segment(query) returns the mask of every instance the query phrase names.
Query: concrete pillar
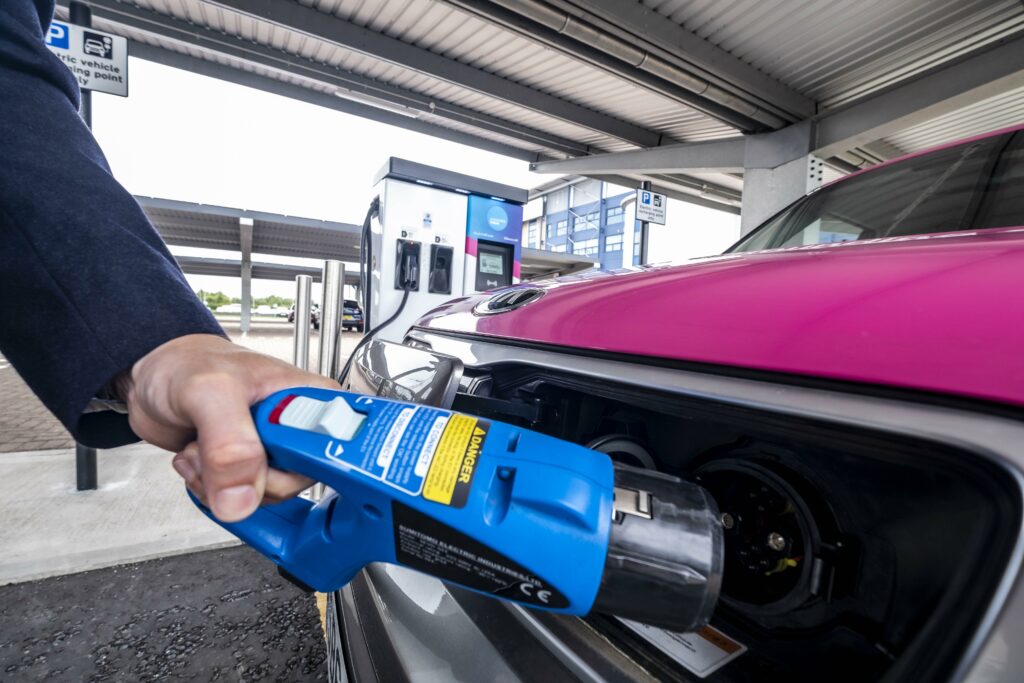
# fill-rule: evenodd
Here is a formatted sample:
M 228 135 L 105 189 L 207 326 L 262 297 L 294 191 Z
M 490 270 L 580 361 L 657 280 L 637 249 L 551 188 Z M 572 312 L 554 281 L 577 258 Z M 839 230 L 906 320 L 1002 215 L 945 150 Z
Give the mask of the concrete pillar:
M 252 300 L 251 291 L 252 269 L 252 254 L 253 226 L 254 222 L 252 218 L 240 217 L 239 222 L 241 253 L 241 308 L 240 329 L 243 335 L 247 334 L 250 328 Z
M 822 182 L 823 162 L 808 152 L 813 148 L 814 128 L 812 123 L 804 122 L 770 134 L 749 136 L 746 143 L 743 196 L 741 218 L 741 235 L 745 235 L 786 206 L 819 186 Z

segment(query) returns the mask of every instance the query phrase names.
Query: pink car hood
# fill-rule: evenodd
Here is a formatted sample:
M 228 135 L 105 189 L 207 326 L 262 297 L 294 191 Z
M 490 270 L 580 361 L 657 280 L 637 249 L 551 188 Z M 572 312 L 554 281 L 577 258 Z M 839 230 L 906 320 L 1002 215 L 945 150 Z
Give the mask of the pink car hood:
M 1007 228 L 815 246 L 717 257 L 677 266 L 564 278 L 526 285 L 546 290 L 545 296 L 517 310 L 482 317 L 471 311 L 491 294 L 455 300 L 429 313 L 418 323 L 420 327 L 512 339 L 551 345 L 730 366 L 923 390 L 1024 405 L 1024 228 Z

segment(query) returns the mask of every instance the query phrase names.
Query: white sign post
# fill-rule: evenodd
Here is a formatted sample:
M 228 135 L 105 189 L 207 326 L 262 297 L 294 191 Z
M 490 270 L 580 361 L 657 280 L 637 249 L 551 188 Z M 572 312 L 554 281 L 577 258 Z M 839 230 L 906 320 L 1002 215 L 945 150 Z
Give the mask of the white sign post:
M 123 96 L 128 96 L 128 50 L 127 39 L 90 28 L 53 20 L 46 38 L 47 47 L 64 62 L 83 89 Z
M 666 221 L 667 198 L 666 195 L 640 188 L 636 190 L 636 220 L 644 221 L 658 224 L 665 225 Z

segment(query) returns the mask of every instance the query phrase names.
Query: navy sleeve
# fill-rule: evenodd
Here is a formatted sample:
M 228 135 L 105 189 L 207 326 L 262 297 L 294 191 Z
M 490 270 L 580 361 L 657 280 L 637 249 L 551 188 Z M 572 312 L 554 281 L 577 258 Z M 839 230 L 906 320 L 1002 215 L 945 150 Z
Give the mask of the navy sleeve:
M 134 198 L 113 177 L 99 147 L 78 114 L 78 86 L 63 63 L 46 49 L 43 37 L 53 12 L 53 0 L 3 0 L 0 4 L 0 349 L 46 406 L 78 440 L 89 445 L 110 446 L 133 440 L 125 418 L 112 413 L 82 413 L 87 404 L 113 377 L 160 344 L 183 335 L 199 333 L 224 334 L 221 328 L 192 292 L 181 271 Z

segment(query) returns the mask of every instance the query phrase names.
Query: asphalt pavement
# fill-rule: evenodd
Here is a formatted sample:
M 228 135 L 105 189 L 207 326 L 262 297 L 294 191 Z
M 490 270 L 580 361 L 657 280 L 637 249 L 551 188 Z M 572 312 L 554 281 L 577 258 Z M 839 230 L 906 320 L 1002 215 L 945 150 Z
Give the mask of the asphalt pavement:
M 280 578 L 271 563 L 245 547 L 222 548 L 231 538 L 199 514 L 184 496 L 184 489 L 168 463 L 170 455 L 144 443 L 99 453 L 99 491 L 74 492 L 74 453 L 70 436 L 34 397 L 8 362 L 0 355 L 0 519 L 5 520 L 0 535 L 5 550 L 0 569 L 0 590 L 0 681 L 314 681 L 326 679 L 324 639 L 316 600 Z M 292 327 L 279 321 L 256 322 L 248 335 L 241 335 L 236 323 L 223 323 L 230 338 L 254 350 L 291 360 Z M 343 334 L 343 353 L 354 347 L 361 335 Z M 310 367 L 315 367 L 319 334 L 311 334 Z M 216 549 L 181 555 L 204 547 Z
M 0 587 L 0 679 L 10 681 L 312 681 L 326 680 L 326 651 L 315 599 L 279 577 L 271 563 L 246 547 L 232 547 Z

